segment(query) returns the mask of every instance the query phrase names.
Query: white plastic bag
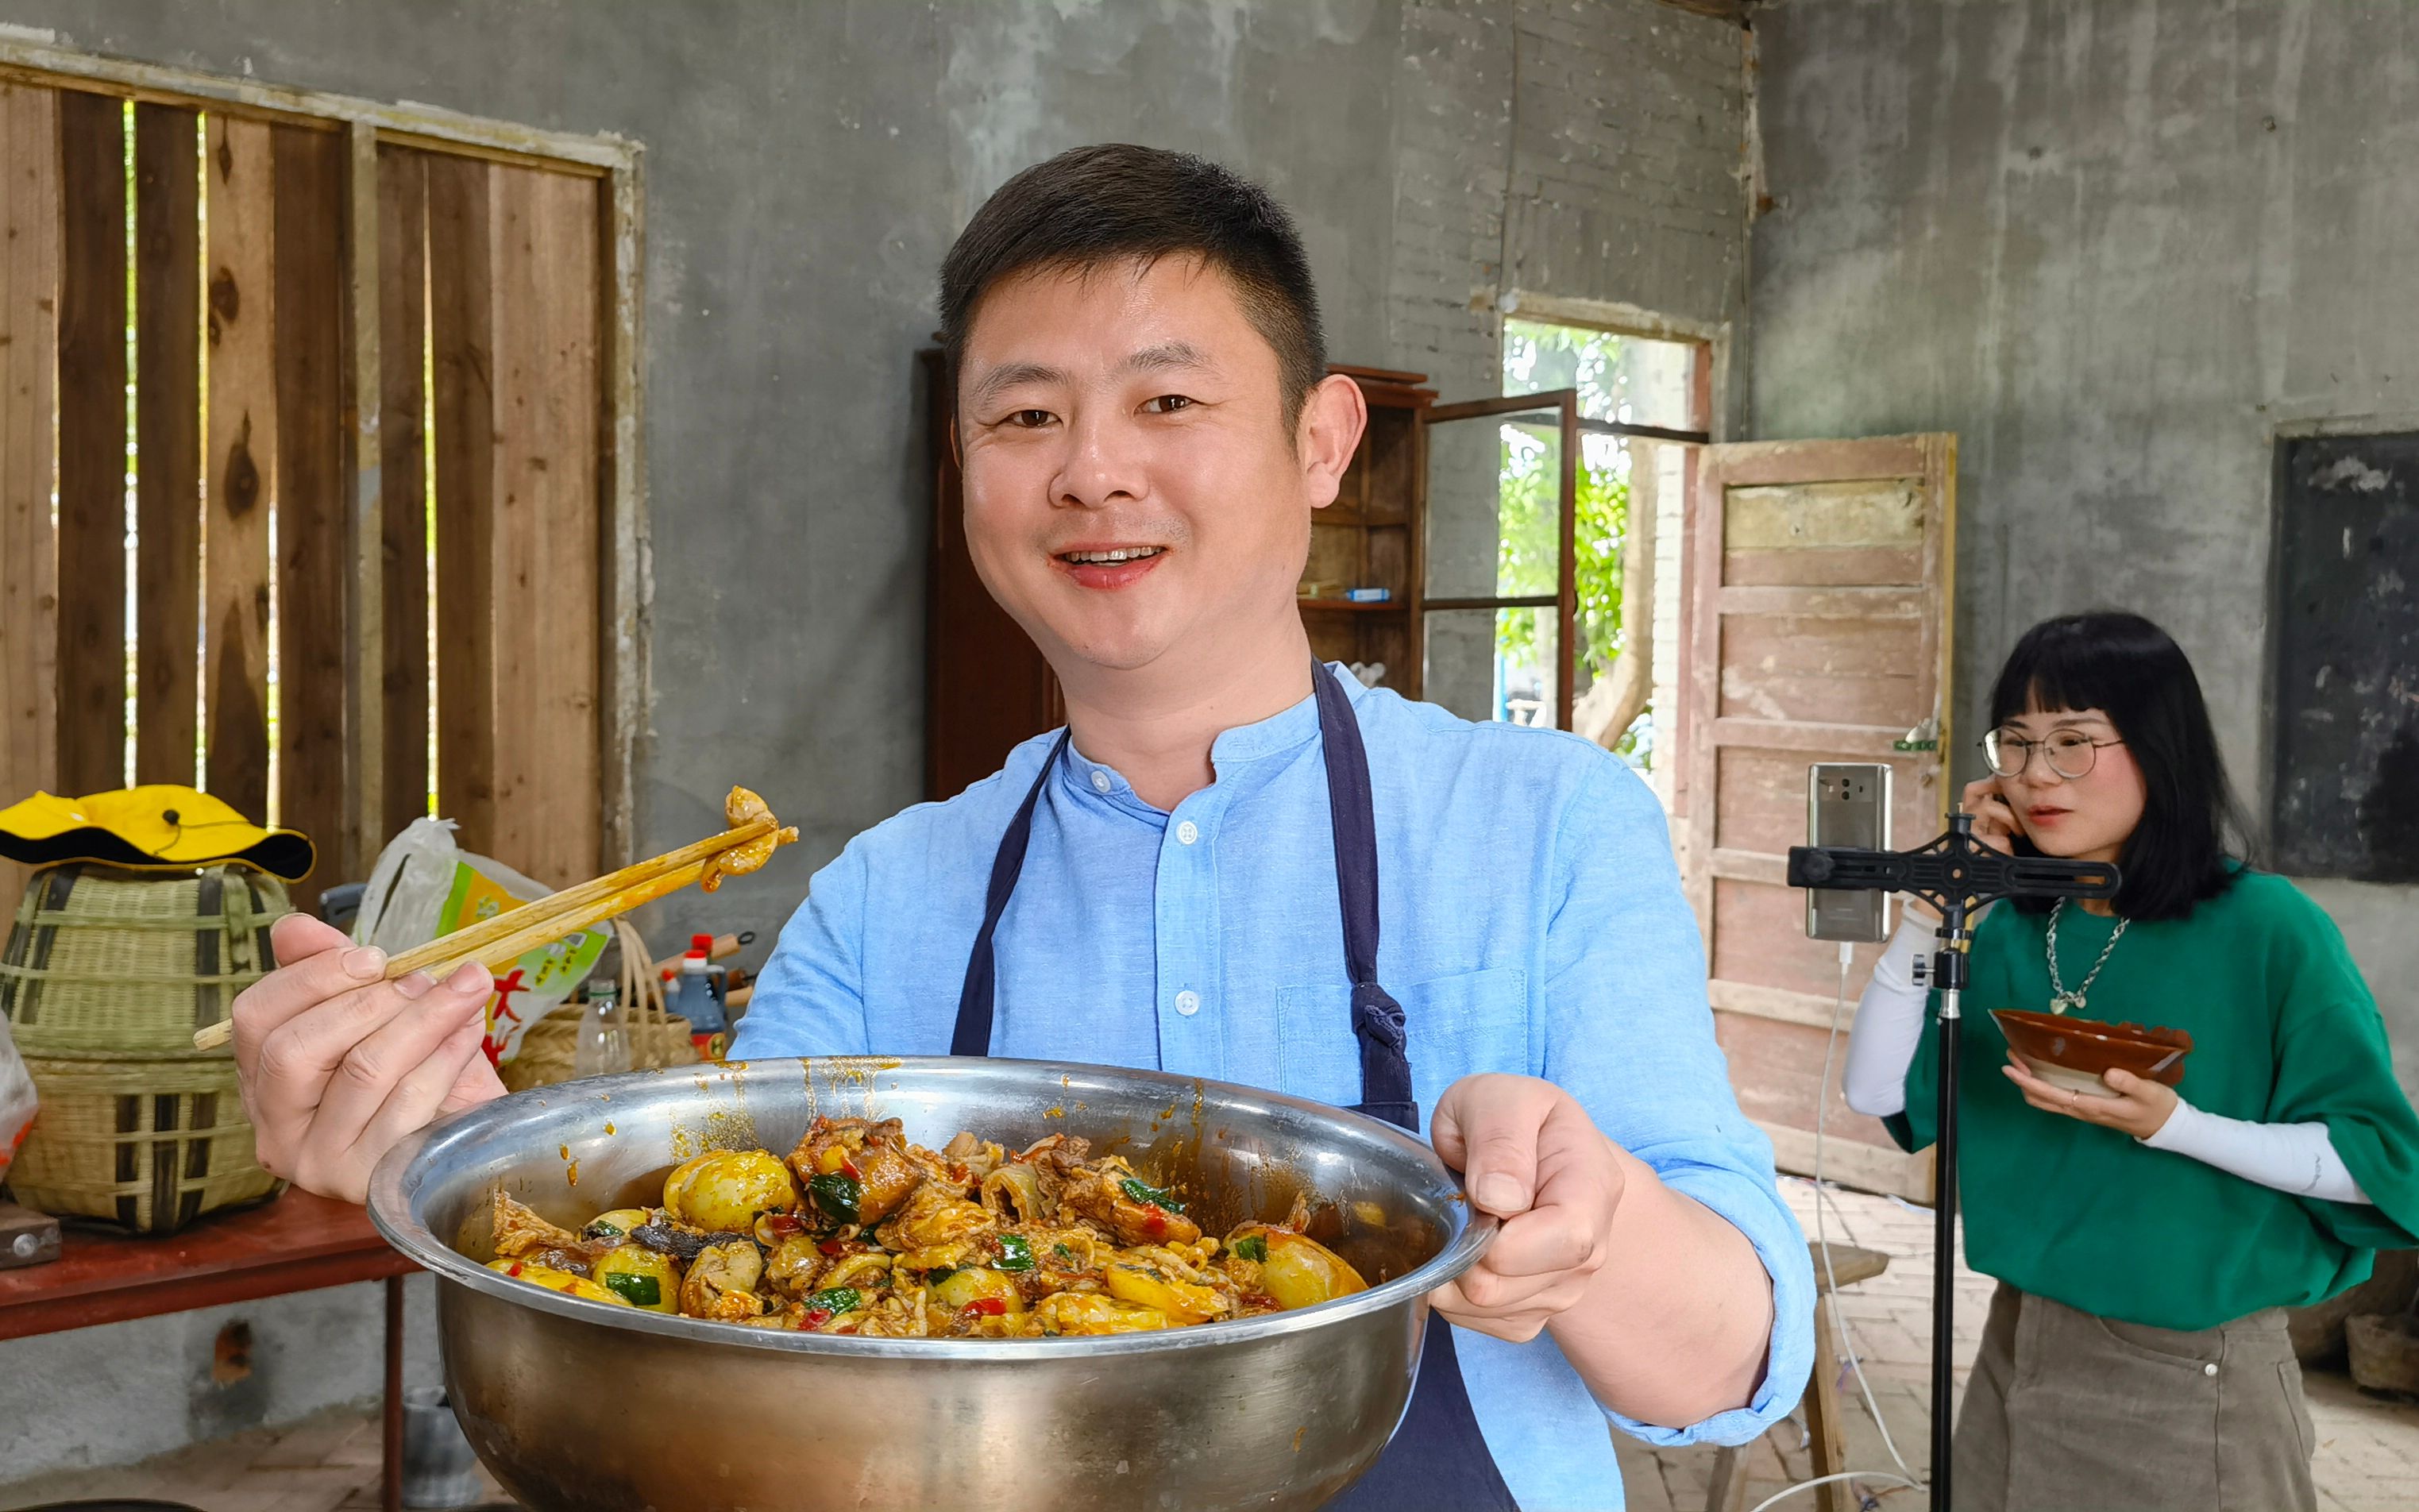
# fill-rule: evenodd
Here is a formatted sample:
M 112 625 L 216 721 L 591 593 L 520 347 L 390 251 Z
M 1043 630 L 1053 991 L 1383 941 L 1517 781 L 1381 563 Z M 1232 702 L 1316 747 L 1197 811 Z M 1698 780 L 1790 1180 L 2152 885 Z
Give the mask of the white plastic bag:
M 455 841 L 453 821 L 422 817 L 412 822 L 384 847 L 368 881 L 353 931 L 355 941 L 399 953 L 554 890 L 499 862 L 461 850 Z M 515 1057 L 527 1028 L 562 1003 L 593 967 L 610 935 L 609 926 L 597 926 L 527 952 L 498 977 L 497 991 L 488 1003 L 485 1048 L 492 1062 Z
M 0 1180 L 4 1180 L 16 1152 L 30 1129 L 38 1107 L 36 1089 L 21 1057 L 15 1052 L 7 1018 L 0 1016 Z

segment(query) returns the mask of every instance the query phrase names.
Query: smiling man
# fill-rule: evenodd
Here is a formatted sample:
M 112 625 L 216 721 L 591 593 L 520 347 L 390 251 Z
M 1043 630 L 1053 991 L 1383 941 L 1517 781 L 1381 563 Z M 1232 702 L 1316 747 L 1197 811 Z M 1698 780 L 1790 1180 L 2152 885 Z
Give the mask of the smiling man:
M 1366 419 L 1356 385 L 1327 375 L 1314 289 L 1294 226 L 1265 192 L 1200 159 L 1128 146 L 1071 151 L 1012 178 L 975 216 L 943 266 L 942 319 L 957 378 L 967 534 L 983 582 L 1042 648 L 1065 692 L 1070 726 L 1020 746 L 1002 771 L 946 803 L 917 806 L 859 837 L 817 875 L 761 979 L 735 1055 L 990 1054 L 1153 1067 L 1314 1097 L 1428 1132 L 1502 1229 L 1483 1262 L 1432 1299 L 1454 1328 L 1432 1328 L 1410 1412 L 1379 1466 L 1334 1505 L 1358 1508 L 1618 1508 L 1624 1500 L 1606 1420 L 1657 1443 L 1751 1438 L 1793 1406 L 1809 1370 L 1811 1279 L 1803 1238 L 1775 1191 L 1768 1147 L 1736 1109 L 1713 1037 L 1700 941 L 1680 891 L 1662 817 L 1644 785 L 1610 754 L 1568 734 L 1460 720 L 1315 663 L 1295 601 L 1314 511 L 1332 502 Z M 237 1004 L 237 1050 L 264 1161 L 312 1188 L 358 1197 L 376 1156 L 435 1114 L 500 1093 L 476 1043 L 485 975 L 377 983 L 382 959 L 306 918 L 279 925 L 280 968 Z

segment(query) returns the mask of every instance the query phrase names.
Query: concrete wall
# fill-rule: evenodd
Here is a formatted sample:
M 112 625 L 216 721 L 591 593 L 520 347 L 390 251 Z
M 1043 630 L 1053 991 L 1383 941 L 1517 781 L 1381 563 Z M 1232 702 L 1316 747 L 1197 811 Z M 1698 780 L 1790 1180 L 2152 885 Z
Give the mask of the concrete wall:
M 1018 167 L 1081 142 L 1129 139 L 1203 151 L 1264 179 L 1300 216 L 1317 273 L 1336 360 L 1428 371 L 1449 398 L 1496 392 L 1497 316 L 1487 306 L 1509 265 L 1526 287 L 1655 304 L 1710 319 L 1735 313 L 1744 258 L 1731 173 L 1743 130 L 1739 30 L 1645 0 L 752 0 L 606 7 L 529 0 L 0 0 L 0 22 L 95 52 L 383 100 L 408 100 L 559 131 L 620 133 L 645 146 L 647 191 L 646 426 L 654 575 L 651 729 L 639 757 L 639 840 L 654 852 L 718 826 L 721 793 L 745 779 L 805 832 L 764 873 L 656 922 L 655 936 L 779 924 L 817 864 L 921 792 L 925 470 L 915 354 L 936 326 L 932 279 L 948 241 L 982 198 Z M 246 1307 L 277 1384 L 210 1397 L 208 1317 L 0 1346 L 0 1481 L 58 1465 L 131 1459 L 202 1432 L 288 1418 L 372 1389 L 378 1318 L 374 1291 L 354 1290 Z
M 1396 190 L 1388 329 L 1401 366 L 1429 373 L 1447 399 L 1499 391 L 1501 307 L 1538 295 L 1556 301 L 1556 320 L 1628 306 L 1708 327 L 1740 318 L 1745 294 L 1745 238 L 1738 178 L 1747 127 L 1748 36 L 1736 26 L 1650 3 L 1600 4 L 1590 0 L 1515 0 L 1508 4 L 1414 4 L 1406 8 L 1394 142 Z M 1432 432 L 1429 553 L 1441 594 L 1483 596 L 1494 582 L 1498 446 L 1493 424 L 1478 420 Z M 1491 711 L 1492 615 L 1470 612 L 1431 619 L 1425 696 L 1469 717 Z
M 49 1471 L 132 1462 L 196 1442 L 300 1418 L 335 1403 L 374 1401 L 383 1387 L 384 1284 L 366 1283 L 276 1299 L 20 1339 L 0 1346 L 0 1504 L 16 1505 L 8 1485 Z M 406 1280 L 406 1388 L 439 1384 L 432 1279 L 420 1274 Z M 251 1328 L 250 1369 L 239 1379 L 213 1379 L 221 1331 L 239 1322 Z
M 2419 6 L 2344 0 L 1802 0 L 1760 13 L 1762 131 L 1772 206 L 1753 232 L 1751 420 L 1759 437 L 1827 437 L 1940 429 L 1960 434 L 1957 657 L 1959 777 L 1971 778 L 1987 682 L 2016 636 L 2040 617 L 2108 604 L 2138 609 L 2170 628 L 2196 661 L 2239 785 L 2259 807 L 2273 442 L 2280 425 L 2376 417 L 2406 429 L 2419 407 Z M 2315 889 L 2345 929 L 2392 1026 L 2406 1086 L 2419 1086 L 2419 889 L 2334 884 Z

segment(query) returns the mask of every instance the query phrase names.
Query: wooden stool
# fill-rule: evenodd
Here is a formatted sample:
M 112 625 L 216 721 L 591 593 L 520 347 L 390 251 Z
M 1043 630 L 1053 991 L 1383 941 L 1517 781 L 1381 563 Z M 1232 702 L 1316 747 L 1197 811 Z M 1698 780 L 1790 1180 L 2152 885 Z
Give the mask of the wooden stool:
M 1832 1280 L 1843 1287 L 1881 1275 L 1889 1262 L 1885 1253 L 1837 1243 L 1827 1245 L 1831 1272 L 1826 1274 L 1823 1246 L 1809 1242 L 1816 1285 L 1813 1308 L 1814 1361 L 1805 1400 L 1813 1477 L 1836 1473 L 1847 1470 L 1837 1381 L 1841 1365 L 1830 1292 Z M 1722 1448 L 1717 1459 L 1706 1502 L 1706 1512 L 1737 1512 L 1744 1506 L 1747 1477 L 1746 1452 L 1752 1444 Z M 1813 1489 L 1818 1512 L 1856 1512 L 1847 1483 L 1835 1481 Z

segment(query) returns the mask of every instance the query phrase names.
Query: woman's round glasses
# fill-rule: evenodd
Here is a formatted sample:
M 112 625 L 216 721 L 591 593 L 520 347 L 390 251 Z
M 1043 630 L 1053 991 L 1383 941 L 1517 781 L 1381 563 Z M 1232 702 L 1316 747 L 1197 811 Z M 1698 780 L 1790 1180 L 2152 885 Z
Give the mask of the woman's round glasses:
M 2094 767 L 2098 748 L 2121 745 L 2122 740 L 2095 740 L 2078 730 L 2057 730 L 2038 742 L 2005 727 L 1988 732 L 1981 744 L 1993 774 L 2000 778 L 2018 778 L 2028 766 L 2035 749 L 2041 751 L 2050 770 L 2061 778 L 2075 779 L 2087 776 Z

